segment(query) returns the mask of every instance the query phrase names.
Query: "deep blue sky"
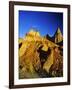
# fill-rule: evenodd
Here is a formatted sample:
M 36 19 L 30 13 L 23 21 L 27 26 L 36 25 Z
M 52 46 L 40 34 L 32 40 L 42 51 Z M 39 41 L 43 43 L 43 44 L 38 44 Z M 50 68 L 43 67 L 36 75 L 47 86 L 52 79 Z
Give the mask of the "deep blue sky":
M 41 36 L 46 36 L 44 35 L 49 34 L 49 36 L 53 36 L 58 27 L 60 27 L 62 34 L 63 32 L 63 13 L 48 12 L 44 12 L 32 11 L 21 11 L 20 9 L 19 14 L 19 36 L 20 38 L 24 37 L 24 35 L 28 32 L 29 32 L 31 27 L 35 28 L 40 32 Z

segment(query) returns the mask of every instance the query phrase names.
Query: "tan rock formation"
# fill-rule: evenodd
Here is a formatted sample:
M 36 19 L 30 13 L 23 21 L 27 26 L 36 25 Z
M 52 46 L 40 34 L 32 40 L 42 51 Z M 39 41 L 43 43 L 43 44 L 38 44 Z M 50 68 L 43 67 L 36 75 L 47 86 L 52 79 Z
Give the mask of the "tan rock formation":
M 58 48 L 59 47 L 58 45 L 54 43 L 49 40 L 48 40 L 45 38 L 40 36 L 39 32 L 31 30 L 29 33 L 27 33 L 25 37 L 23 38 L 25 39 L 19 39 L 19 46 L 20 44 L 19 53 L 19 77 L 20 79 L 27 78 L 38 78 L 40 77 L 38 71 L 42 69 L 43 70 L 45 70 L 48 74 L 50 70 L 52 71 L 51 67 L 53 66 L 51 65 L 57 65 L 53 63 L 55 62 L 55 58 L 54 60 L 55 56 L 55 54 L 54 56 L 55 51 L 60 51 L 56 49 L 54 49 L 54 47 Z M 40 56 L 41 53 L 43 52 L 45 54 L 46 56 L 47 57 L 43 56 L 42 55 L 43 59 L 42 61 L 42 59 Z M 37 50 L 41 47 L 42 47 L 41 50 L 42 52 L 37 52 L 39 51 Z M 51 49 L 51 53 L 49 55 L 49 48 Z M 44 60 L 44 63 L 42 67 L 42 62 Z M 57 56 L 61 54 L 59 52 L 59 54 Z M 59 41 L 61 40 L 60 38 Z
M 63 38 L 60 28 L 58 28 L 55 35 L 55 43 L 58 43 L 62 41 L 63 39 Z

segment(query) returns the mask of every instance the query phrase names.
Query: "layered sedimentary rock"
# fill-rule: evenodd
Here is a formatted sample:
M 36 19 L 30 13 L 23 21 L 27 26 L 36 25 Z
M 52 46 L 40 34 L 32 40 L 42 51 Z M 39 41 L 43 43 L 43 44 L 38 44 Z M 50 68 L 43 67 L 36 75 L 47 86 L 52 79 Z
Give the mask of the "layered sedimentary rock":
M 37 78 L 44 77 L 61 76 L 63 75 L 62 72 L 63 74 L 62 70 L 63 58 L 62 60 L 63 55 L 61 49 L 60 51 L 60 46 L 53 42 L 49 40 L 44 37 L 41 36 L 39 32 L 32 29 L 31 28 L 30 32 L 28 32 L 22 40 L 20 37 L 19 42 L 19 77 L 20 79 L 27 78 Z M 57 73 L 58 72 L 60 73 Z
M 63 41 L 63 38 L 60 28 L 58 28 L 55 34 L 55 43 L 58 43 Z

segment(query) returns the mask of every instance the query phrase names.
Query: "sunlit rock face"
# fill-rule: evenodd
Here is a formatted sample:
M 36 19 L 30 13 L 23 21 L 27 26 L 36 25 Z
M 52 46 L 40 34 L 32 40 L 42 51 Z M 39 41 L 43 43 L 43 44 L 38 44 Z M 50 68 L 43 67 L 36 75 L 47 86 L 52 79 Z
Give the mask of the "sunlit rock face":
M 63 41 L 63 38 L 60 28 L 58 28 L 55 35 L 55 43 L 59 43 L 59 42 Z
M 28 32 L 27 32 L 23 39 L 20 38 L 19 41 L 19 79 L 30 78 L 41 78 L 45 77 L 43 78 L 48 77 L 59 77 L 57 76 L 61 77 L 63 74 L 62 65 L 63 67 L 63 57 L 62 59 L 63 55 L 63 51 L 62 47 L 60 50 L 60 46 L 56 44 L 56 42 L 60 42 L 62 40 L 60 39 L 64 40 L 61 37 L 62 37 L 60 33 L 60 31 L 58 28 L 58 35 L 60 35 L 55 37 L 59 39 L 55 41 L 55 43 L 51 41 L 46 38 L 41 36 L 39 32 L 33 28 Z
M 32 27 L 28 33 L 26 33 L 26 38 L 25 36 L 24 40 L 33 41 L 39 41 L 43 38 L 40 37 L 40 33 L 35 29 L 33 28 Z
M 29 33 L 28 34 L 35 36 L 39 36 L 40 38 L 40 33 L 33 28 L 31 28 Z

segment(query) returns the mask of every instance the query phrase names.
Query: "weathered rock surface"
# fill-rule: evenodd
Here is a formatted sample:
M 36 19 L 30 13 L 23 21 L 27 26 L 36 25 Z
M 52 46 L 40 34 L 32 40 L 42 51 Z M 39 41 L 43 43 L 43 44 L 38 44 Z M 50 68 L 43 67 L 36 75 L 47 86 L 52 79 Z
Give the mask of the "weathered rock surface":
M 59 50 L 60 46 L 45 38 L 40 36 L 39 32 L 31 30 L 29 33 L 27 33 L 25 37 L 23 38 L 25 39 L 19 39 L 19 77 L 20 79 L 27 78 L 33 78 L 48 77 L 53 77 L 62 76 L 63 74 L 63 54 L 61 50 L 60 49 Z

